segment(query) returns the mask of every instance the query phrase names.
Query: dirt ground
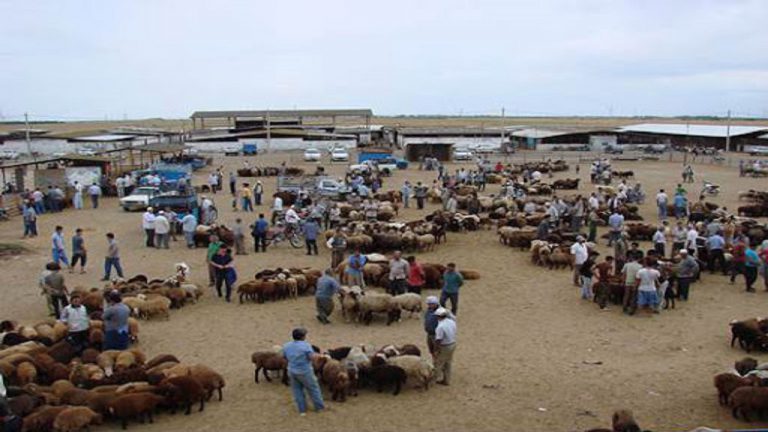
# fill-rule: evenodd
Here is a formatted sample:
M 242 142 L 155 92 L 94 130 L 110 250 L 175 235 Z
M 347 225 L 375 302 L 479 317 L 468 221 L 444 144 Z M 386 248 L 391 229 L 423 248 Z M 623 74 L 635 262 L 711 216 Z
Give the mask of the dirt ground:
M 593 303 L 581 301 L 567 271 L 549 271 L 530 265 L 529 254 L 501 246 L 493 231 L 449 235 L 448 242 L 432 252 L 420 254 L 418 259 L 429 262 L 456 262 L 459 267 L 481 271 L 482 279 L 468 282 L 462 290 L 459 317 L 459 343 L 454 362 L 454 383 L 449 387 L 438 386 L 425 391 L 408 389 L 396 397 L 367 390 L 343 404 L 331 403 L 332 411 L 302 418 L 296 414 L 288 389 L 277 382 L 254 384 L 250 353 L 255 350 L 288 341 L 292 327 L 307 326 L 311 343 L 326 347 L 363 343 L 414 343 L 426 350 L 421 320 L 407 319 L 388 327 L 379 319 L 369 326 L 345 323 L 335 315 L 331 326 L 316 323 L 313 298 L 262 304 L 226 304 L 208 292 L 201 303 L 173 312 L 170 320 L 142 323 L 140 347 L 150 355 L 172 352 L 186 362 L 202 362 L 220 371 L 227 380 L 223 403 L 211 402 L 203 413 L 186 416 L 157 415 L 155 425 L 131 426 L 138 430 L 236 431 L 257 430 L 330 431 L 343 430 L 394 431 L 404 430 L 569 431 L 608 425 L 613 409 L 630 407 L 644 428 L 659 431 L 685 430 L 702 425 L 717 427 L 746 427 L 718 405 L 711 377 L 745 354 L 729 347 L 729 320 L 764 315 L 768 293 L 744 294 L 743 283 L 731 286 L 723 276 L 707 276 L 692 288 L 691 300 L 657 316 L 625 316 L 617 306 L 601 313 Z M 175 261 L 191 264 L 194 282 L 206 285 L 203 250 L 187 250 L 179 241 L 166 251 L 142 247 L 141 213 L 125 213 L 114 199 L 106 199 L 99 210 L 68 211 L 39 218 L 40 238 L 21 241 L 22 223 L 17 219 L 0 224 L 0 242 L 22 242 L 34 253 L 0 261 L 3 292 L 0 316 L 30 323 L 45 318 L 46 310 L 37 286 L 37 276 L 50 257 L 50 235 L 55 224 L 63 224 L 68 239 L 76 227 L 84 228 L 91 261 L 87 275 L 65 275 L 69 286 L 98 286 L 106 245 L 104 234 L 112 230 L 120 241 L 123 265 L 128 275 L 142 273 L 159 277 L 171 274 Z M 241 281 L 266 267 L 289 266 L 327 267 L 331 256 L 326 249 L 316 258 L 282 244 L 265 253 L 235 258 Z M 713 201 L 735 209 L 738 190 L 767 187 L 765 180 L 739 178 L 735 168 L 696 166 L 698 189 L 703 178 L 721 184 L 724 192 Z M 660 186 L 671 190 L 679 179 L 680 165 L 663 162 L 617 162 L 616 167 L 634 170 L 651 198 Z M 383 188 L 399 188 L 404 179 L 432 181 L 434 174 L 413 168 L 396 174 Z M 243 215 L 249 224 L 257 215 L 231 212 L 231 196 L 221 193 L 214 197 L 225 223 Z M 252 163 L 276 165 L 282 159 L 299 160 L 299 155 L 276 154 L 251 158 Z M 217 158 L 227 172 L 241 166 L 242 158 Z M 647 220 L 655 220 L 653 198 L 641 210 Z M 591 191 L 587 169 L 581 169 L 582 193 Z M 404 220 L 421 216 L 413 208 L 400 213 Z M 332 173 L 341 173 L 345 166 L 325 164 Z M 275 187 L 275 177 L 265 179 L 268 193 Z M 114 422 L 98 430 L 118 430 Z M 197 174 L 196 182 L 201 183 L 206 171 Z M 574 171 L 556 177 L 575 176 Z M 763 362 L 768 356 L 755 354 Z

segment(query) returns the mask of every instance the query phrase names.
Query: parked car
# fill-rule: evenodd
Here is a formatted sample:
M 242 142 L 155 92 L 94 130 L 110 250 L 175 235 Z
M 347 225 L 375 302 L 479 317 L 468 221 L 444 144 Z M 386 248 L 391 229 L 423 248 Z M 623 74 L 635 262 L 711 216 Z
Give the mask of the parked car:
M 608 154 L 616 155 L 623 154 L 623 149 L 617 146 L 611 146 L 609 145 L 604 147 L 604 152 Z
M 456 161 L 464 161 L 471 160 L 475 157 L 474 156 L 473 152 L 468 149 L 455 149 L 453 152 L 453 160 Z
M 236 145 L 232 145 L 224 147 L 224 155 L 227 156 L 238 156 L 240 153 L 241 147 L 240 147 Z
M 492 144 L 486 143 L 481 143 L 470 147 L 470 149 L 474 151 L 474 153 L 481 154 L 491 154 L 497 152 L 499 149 L 499 147 Z
M 76 150 L 76 154 L 83 156 L 96 156 L 97 152 L 93 149 L 89 148 L 80 148 Z
M 313 162 L 318 162 L 320 161 L 322 157 L 321 153 L 318 149 L 314 148 L 309 148 L 304 151 L 304 161 Z
M 768 146 L 753 146 L 750 151 L 749 154 L 753 156 L 764 156 L 768 155 Z
M 19 158 L 19 153 L 13 150 L 1 150 L 0 153 L 0 159 L 9 160 L 15 160 Z
M 120 199 L 120 206 L 126 211 L 134 211 L 143 210 L 148 207 L 151 198 L 161 194 L 161 190 L 156 187 L 145 186 L 143 187 L 139 187 L 134 189 L 131 194 Z
M 334 162 L 348 162 L 349 160 L 349 154 L 347 150 L 343 148 L 336 148 L 331 151 L 331 161 Z
M 343 199 L 350 191 L 349 187 L 330 176 L 300 176 L 296 177 L 282 176 L 278 176 L 277 188 L 279 192 L 290 192 L 296 194 L 300 191 L 308 192 L 312 196 L 325 196 L 334 199 Z

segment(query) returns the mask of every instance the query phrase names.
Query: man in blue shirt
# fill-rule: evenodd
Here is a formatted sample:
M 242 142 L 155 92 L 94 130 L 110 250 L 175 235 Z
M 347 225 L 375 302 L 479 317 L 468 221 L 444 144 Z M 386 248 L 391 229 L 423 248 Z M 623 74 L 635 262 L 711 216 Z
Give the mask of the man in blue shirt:
M 711 273 L 713 273 L 719 269 L 725 276 L 726 272 L 726 267 L 724 255 L 724 250 L 725 242 L 720 231 L 719 231 L 707 238 L 706 244 L 709 260 L 709 265 Z
M 746 283 L 746 292 L 756 292 L 752 286 L 757 279 L 758 273 L 758 269 L 761 263 L 760 259 L 758 254 L 753 247 L 747 246 L 745 253 L 746 260 L 745 261 L 744 271 Z
M 63 234 L 63 227 L 56 225 L 54 234 L 52 236 L 52 262 L 58 263 L 60 261 L 69 267 L 70 266 L 69 261 L 66 255 Z
M 252 234 L 254 241 L 255 252 L 259 253 L 259 249 L 261 246 L 261 252 L 266 252 L 267 240 L 267 233 L 269 226 L 269 222 L 265 218 L 264 214 L 259 214 L 259 218 L 252 226 Z
M 678 192 L 674 197 L 674 201 L 675 215 L 676 219 L 680 219 L 687 215 L 687 199 L 683 193 Z
M 429 296 L 426 300 L 427 308 L 424 314 L 424 329 L 427 335 L 427 344 L 430 354 L 435 355 L 435 334 L 438 321 L 437 317 L 434 313 L 439 307 L 439 302 L 437 296 Z
M 440 304 L 442 307 L 446 307 L 446 303 L 449 298 L 451 301 L 451 311 L 455 316 L 457 313 L 458 304 L 459 298 L 459 289 L 463 284 L 463 278 L 460 273 L 456 269 L 456 265 L 453 263 L 447 263 L 447 269 L 443 275 L 444 282 L 440 298 Z
M 363 276 L 363 268 L 367 262 L 367 258 L 361 254 L 359 249 L 356 249 L 353 254 L 349 258 L 346 270 L 349 285 L 356 285 L 365 288 L 365 282 Z
M 610 227 L 610 232 L 609 236 L 608 247 L 612 245 L 614 241 L 618 240 L 619 236 L 623 229 L 624 225 L 624 216 L 615 210 L 608 219 L 608 223 Z
M 317 238 L 320 230 L 320 226 L 316 218 L 311 218 L 303 225 L 302 229 L 305 239 L 306 246 L 307 250 L 307 255 L 311 255 L 314 251 L 314 255 L 318 255 Z
M 339 290 L 340 286 L 337 280 L 332 276 L 333 270 L 331 269 L 326 269 L 322 277 L 319 278 L 317 282 L 315 296 L 316 298 L 317 320 L 324 324 L 330 324 L 330 320 L 328 318 L 332 313 L 334 309 L 334 304 L 333 297 Z
M 300 415 L 306 416 L 307 405 L 305 397 L 305 390 L 308 392 L 313 404 L 315 411 L 320 412 L 325 409 L 324 403 L 321 391 L 313 370 L 311 362 L 312 358 L 317 355 L 314 352 L 311 345 L 305 341 L 307 331 L 302 328 L 297 328 L 292 331 L 293 341 L 285 344 L 283 347 L 283 355 L 288 360 L 288 365 L 287 369 L 293 395 L 296 404 Z

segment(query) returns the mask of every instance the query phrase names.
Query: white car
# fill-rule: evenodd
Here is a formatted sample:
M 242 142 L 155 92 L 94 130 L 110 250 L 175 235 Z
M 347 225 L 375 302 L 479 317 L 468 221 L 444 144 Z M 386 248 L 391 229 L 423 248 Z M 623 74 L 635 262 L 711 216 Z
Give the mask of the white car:
M 349 154 L 346 149 L 342 148 L 336 148 L 331 151 L 331 161 L 336 162 L 348 162 L 349 160 Z
M 483 143 L 479 143 L 481 144 L 476 144 L 473 149 L 475 153 L 480 154 L 491 154 L 496 152 L 499 148 L 498 146 L 494 146 L 493 144 Z
M 19 153 L 13 150 L 0 150 L 0 159 L 13 160 L 17 160 L 19 157 Z
M 95 156 L 97 155 L 96 151 L 90 148 L 84 148 L 86 147 L 77 149 L 76 153 L 79 155 L 84 156 Z
M 161 193 L 160 189 L 156 187 L 138 187 L 131 192 L 131 194 L 120 199 L 120 204 L 125 211 L 133 211 L 144 210 L 149 206 L 149 202 L 151 198 Z
M 453 153 L 453 160 L 457 161 L 464 160 L 462 161 L 471 160 L 474 158 L 473 152 L 467 149 L 455 149 Z
M 238 146 L 228 146 L 224 147 L 224 155 L 227 156 L 238 156 L 240 153 L 241 148 Z
M 309 148 L 304 151 L 304 161 L 313 162 L 319 162 L 321 159 L 322 155 L 320 151 L 318 149 L 314 148 Z

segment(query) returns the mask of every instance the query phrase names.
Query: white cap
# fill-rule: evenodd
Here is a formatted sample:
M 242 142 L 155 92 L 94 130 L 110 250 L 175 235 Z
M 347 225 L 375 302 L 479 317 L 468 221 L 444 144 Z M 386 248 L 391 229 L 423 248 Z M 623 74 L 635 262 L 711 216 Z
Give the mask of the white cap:
M 447 317 L 449 313 L 448 310 L 442 307 L 439 308 L 434 311 L 434 315 L 438 316 L 439 317 Z

